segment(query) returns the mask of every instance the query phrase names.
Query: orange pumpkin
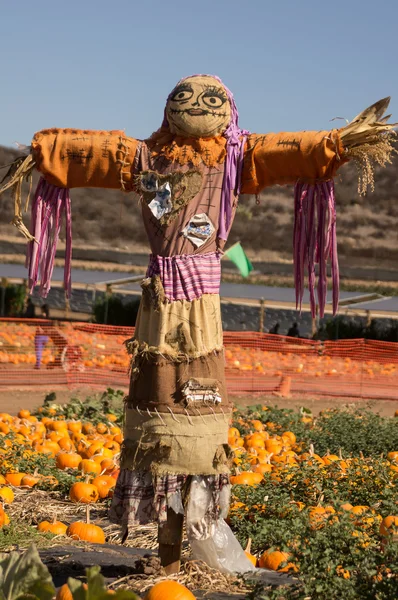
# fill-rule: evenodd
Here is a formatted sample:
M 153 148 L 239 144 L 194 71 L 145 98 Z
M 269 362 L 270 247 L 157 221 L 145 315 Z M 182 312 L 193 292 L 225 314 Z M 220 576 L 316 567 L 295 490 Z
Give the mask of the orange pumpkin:
M 99 494 L 98 490 L 96 486 L 88 483 L 82 482 L 77 482 L 72 485 L 70 489 L 69 495 L 72 502 L 79 502 L 87 504 L 96 502 L 99 498 Z
M 66 534 L 73 539 L 87 541 L 91 543 L 96 543 L 101 544 L 105 543 L 105 535 L 102 529 L 98 526 L 89 523 L 79 522 L 71 523 L 67 529 Z
M 89 459 L 83 459 L 80 464 L 79 467 L 82 473 L 99 475 L 102 471 L 103 470 L 100 464 L 99 464 L 93 460 Z
M 105 498 L 109 496 L 109 493 L 112 488 L 115 487 L 116 483 L 115 479 L 111 476 L 107 475 L 102 475 L 95 478 L 92 483 L 98 490 L 100 498 Z
M 26 474 L 27 473 L 15 472 L 8 472 L 10 473 L 6 473 L 5 478 L 7 482 L 15 487 L 19 487 L 23 478 Z
M 246 556 L 255 567 L 257 564 L 257 557 L 251 554 L 251 538 L 249 538 L 245 551 L 244 551 Z
M 158 583 L 153 586 L 147 593 L 143 600 L 195 600 L 195 596 L 183 585 L 175 581 L 170 580 L 166 580 Z
M 60 452 L 56 457 L 56 465 L 60 470 L 64 470 L 70 468 L 78 468 L 82 460 L 81 456 L 79 454 L 71 452 Z
M 231 476 L 230 481 L 232 485 L 254 485 L 260 483 L 264 476 L 260 473 L 255 473 L 247 471 L 239 474 L 235 476 Z
M 75 445 L 73 442 L 70 438 L 65 436 L 66 437 L 61 437 L 58 441 L 59 447 L 60 445 L 61 450 L 66 451 L 70 451 L 75 450 Z
M 73 597 L 69 587 L 66 583 L 64 585 L 60 587 L 58 591 L 56 596 L 56 600 L 73 600 Z
M 279 551 L 272 551 L 268 550 L 263 553 L 259 559 L 258 563 L 260 568 L 270 569 L 275 571 L 279 569 L 280 565 L 289 560 L 290 556 L 288 553 Z
M 0 528 L 9 523 L 9 519 L 4 510 L 0 505 Z
M 49 532 L 55 535 L 65 535 L 65 534 L 67 530 L 67 525 L 59 521 L 50 522 L 46 521 L 43 521 L 39 523 L 37 527 L 38 531 L 45 532 Z
M 385 517 L 382 521 L 380 525 L 380 532 L 381 536 L 386 537 L 390 535 L 396 535 L 398 532 L 398 516 L 395 516 L 392 515 Z

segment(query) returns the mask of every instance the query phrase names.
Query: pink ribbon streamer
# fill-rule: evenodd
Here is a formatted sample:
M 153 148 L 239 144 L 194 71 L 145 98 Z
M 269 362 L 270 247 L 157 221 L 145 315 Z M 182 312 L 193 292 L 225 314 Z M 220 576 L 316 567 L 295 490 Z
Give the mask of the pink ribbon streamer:
M 337 313 L 339 298 L 339 271 L 337 251 L 336 222 L 336 213 L 334 184 L 331 180 L 312 185 L 298 182 L 295 186 L 295 211 L 293 245 L 294 271 L 296 298 L 296 307 L 301 311 L 304 292 L 304 278 L 305 262 L 307 266 L 311 313 L 314 318 L 316 314 L 315 282 L 316 284 L 315 265 L 318 264 L 318 273 L 317 296 L 320 317 L 324 317 L 327 291 L 327 261 L 331 258 L 332 296 L 333 315 Z
M 36 240 L 29 243 L 27 251 L 26 264 L 29 274 L 29 286 L 31 295 L 40 280 L 39 295 L 46 298 L 51 287 L 51 280 L 53 272 L 63 213 L 65 212 L 66 220 L 66 246 L 65 253 L 64 288 L 68 299 L 71 293 L 71 269 L 72 247 L 71 212 L 71 202 L 68 188 L 59 188 L 50 184 L 41 178 L 38 184 L 32 206 L 31 231 Z

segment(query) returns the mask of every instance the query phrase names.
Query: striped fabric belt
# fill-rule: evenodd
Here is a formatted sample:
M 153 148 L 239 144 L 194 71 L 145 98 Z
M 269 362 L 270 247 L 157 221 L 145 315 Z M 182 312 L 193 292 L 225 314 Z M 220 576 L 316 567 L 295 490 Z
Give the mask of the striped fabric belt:
M 146 277 L 151 277 L 155 275 L 159 275 L 163 285 L 166 297 L 168 301 L 185 300 L 191 301 L 200 297 L 204 294 L 218 294 L 220 289 L 221 269 L 221 255 L 217 252 L 212 253 L 191 255 L 184 255 L 165 257 L 155 255 L 151 255 Z

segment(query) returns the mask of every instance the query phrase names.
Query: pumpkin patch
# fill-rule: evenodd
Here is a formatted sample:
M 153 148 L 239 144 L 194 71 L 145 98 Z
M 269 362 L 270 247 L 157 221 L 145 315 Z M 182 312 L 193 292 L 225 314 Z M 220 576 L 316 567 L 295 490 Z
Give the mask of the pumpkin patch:
M 244 410 L 236 410 L 229 431 L 228 440 L 233 453 L 231 504 L 227 521 L 253 565 L 293 576 L 297 583 L 282 592 L 285 599 L 312 597 L 322 600 L 338 597 L 356 600 L 370 594 L 383 600 L 396 597 L 398 553 L 398 418 L 383 419 L 372 413 L 350 407 L 325 411 L 317 417 L 304 409 L 296 411 L 278 409 L 270 405 L 260 405 Z M 108 535 L 98 517 L 97 507 L 105 514 L 116 483 L 122 439 L 121 422 L 123 393 L 109 390 L 97 402 L 73 400 L 62 407 L 51 396 L 36 412 L 20 411 L 17 416 L 1 413 L 0 420 L 9 429 L 0 433 L 0 544 L 6 544 L 6 531 L 15 527 L 14 515 L 30 493 L 47 494 L 69 507 L 68 517 L 50 512 L 25 524 L 45 540 L 61 535 L 63 543 L 104 544 Z M 148 598 L 178 597 L 191 599 L 192 593 L 186 588 L 170 588 L 174 581 L 161 582 L 145 592 Z M 282 590 L 267 591 L 269 600 L 279 599 Z M 259 600 L 263 597 L 253 584 L 252 599 Z

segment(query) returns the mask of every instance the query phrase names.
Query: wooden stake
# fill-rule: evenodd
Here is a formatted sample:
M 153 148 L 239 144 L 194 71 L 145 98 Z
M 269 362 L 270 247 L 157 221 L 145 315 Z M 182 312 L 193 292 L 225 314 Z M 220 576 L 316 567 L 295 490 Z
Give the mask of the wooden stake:
M 175 513 L 173 509 L 168 508 L 167 513 L 167 521 L 163 525 L 159 525 L 158 530 L 158 536 L 159 548 L 158 552 L 161 564 L 164 568 L 167 574 L 178 573 L 180 569 L 181 553 L 183 530 L 184 515 Z
M 264 327 L 265 307 L 265 303 L 264 298 L 261 298 L 260 301 L 260 309 L 259 328 L 259 332 L 263 333 L 262 332 L 264 331 Z

